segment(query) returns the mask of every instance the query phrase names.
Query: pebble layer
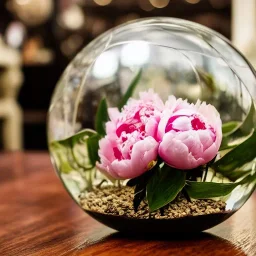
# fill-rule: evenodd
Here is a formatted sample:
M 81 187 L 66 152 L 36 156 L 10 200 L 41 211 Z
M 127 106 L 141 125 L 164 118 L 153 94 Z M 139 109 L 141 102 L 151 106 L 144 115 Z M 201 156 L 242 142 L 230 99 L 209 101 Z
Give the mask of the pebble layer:
M 82 193 L 80 196 L 80 204 L 84 209 L 106 214 L 124 216 L 131 218 L 148 219 L 149 217 L 149 210 L 148 205 L 144 200 L 140 205 L 137 212 L 134 211 L 133 204 L 133 188 L 127 187 L 123 187 L 119 188 L 115 187 L 104 187 L 106 188 L 96 189 L 92 192 Z M 164 207 L 163 211 L 158 210 L 152 213 L 150 217 L 158 219 L 171 219 L 184 217 L 189 216 L 195 216 L 208 214 L 221 213 L 225 213 L 226 203 L 220 200 L 216 201 L 211 199 L 207 199 L 193 200 L 190 203 L 184 196 L 179 196 L 171 203 Z

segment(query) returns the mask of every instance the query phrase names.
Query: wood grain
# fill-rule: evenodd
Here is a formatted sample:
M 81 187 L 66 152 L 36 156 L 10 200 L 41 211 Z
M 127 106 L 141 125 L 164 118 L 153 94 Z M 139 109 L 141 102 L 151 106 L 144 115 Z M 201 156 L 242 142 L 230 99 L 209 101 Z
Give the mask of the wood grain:
M 40 255 L 95 255 L 99 256 L 106 255 L 148 255 L 193 255 L 247 255 L 256 256 L 256 194 L 253 195 L 243 208 L 228 220 L 222 224 L 201 234 L 184 237 L 140 236 L 121 234 L 98 223 L 82 211 L 72 200 L 64 189 L 52 167 L 47 153 L 4 153 L 0 154 L 0 255 Z

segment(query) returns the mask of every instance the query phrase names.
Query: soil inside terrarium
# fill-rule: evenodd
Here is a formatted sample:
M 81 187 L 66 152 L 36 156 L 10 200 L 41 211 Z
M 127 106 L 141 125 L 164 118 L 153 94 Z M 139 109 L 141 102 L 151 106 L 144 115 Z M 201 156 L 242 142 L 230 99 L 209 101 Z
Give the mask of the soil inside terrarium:
M 152 218 L 159 219 L 170 219 L 211 214 L 220 213 L 227 213 L 226 209 L 226 203 L 220 200 L 204 199 L 188 201 L 183 195 L 179 195 L 175 200 L 164 207 L 160 210 L 150 213 L 148 205 L 146 201 L 142 201 L 137 211 L 134 210 L 133 203 L 134 189 L 130 187 L 125 186 L 120 188 L 108 186 L 103 188 L 93 190 L 93 191 L 80 194 L 80 203 L 83 209 L 100 213 L 111 215 L 120 216 L 124 216 L 129 218 L 146 219 Z

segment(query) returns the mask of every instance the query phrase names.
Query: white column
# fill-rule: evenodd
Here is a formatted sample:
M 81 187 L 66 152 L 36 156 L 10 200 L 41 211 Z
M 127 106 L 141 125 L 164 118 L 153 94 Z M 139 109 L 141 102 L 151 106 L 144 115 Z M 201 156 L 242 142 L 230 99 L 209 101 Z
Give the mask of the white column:
M 232 3 L 232 41 L 235 46 L 242 52 L 246 55 L 247 52 L 250 52 L 251 45 L 255 46 L 256 30 L 256 0 L 233 0 Z

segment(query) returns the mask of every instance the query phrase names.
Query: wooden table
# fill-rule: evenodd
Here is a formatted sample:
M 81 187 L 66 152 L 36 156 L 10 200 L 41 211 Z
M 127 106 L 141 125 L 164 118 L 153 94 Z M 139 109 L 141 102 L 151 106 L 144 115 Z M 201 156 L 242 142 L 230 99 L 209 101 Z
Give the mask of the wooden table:
M 4 153 L 0 154 L 0 256 L 11 255 L 45 255 L 95 255 L 99 256 L 106 255 L 117 256 L 128 255 L 173 255 L 177 256 L 210 255 L 256 255 L 256 192 L 242 209 L 222 224 L 201 234 L 188 237 L 139 237 L 119 233 L 100 224 L 83 212 L 72 200 L 64 189 L 60 181 L 54 172 L 47 153 Z

